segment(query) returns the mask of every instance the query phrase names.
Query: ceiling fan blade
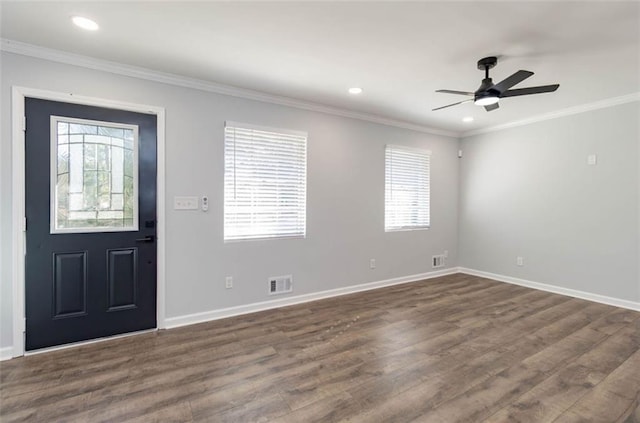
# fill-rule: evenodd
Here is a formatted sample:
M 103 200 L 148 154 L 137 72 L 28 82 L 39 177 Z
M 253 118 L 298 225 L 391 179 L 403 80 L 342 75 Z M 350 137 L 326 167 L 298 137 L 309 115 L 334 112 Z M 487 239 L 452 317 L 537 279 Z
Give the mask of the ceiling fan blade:
M 528 71 L 524 70 L 520 70 L 498 83 L 493 85 L 490 89 L 494 89 L 501 93 L 503 93 L 513 86 L 519 83 L 533 75 L 535 73 Z
M 509 97 L 525 95 L 553 92 L 556 91 L 560 84 L 552 84 L 554 85 L 541 86 L 524 88 L 511 90 L 507 90 L 500 95 L 500 97 Z
M 473 99 L 467 99 L 469 100 L 464 100 L 459 102 L 443 106 L 433 109 L 431 110 L 434 111 L 450 107 L 461 104 L 473 101 Z
M 490 105 L 484 106 L 484 107 L 487 112 L 489 112 L 491 111 L 499 108 L 499 104 L 497 103 L 495 103 Z
M 466 92 L 453 90 L 446 90 L 442 89 L 444 90 L 436 90 L 436 92 L 441 93 L 446 93 L 453 94 L 470 96 L 474 96 L 474 93 L 470 92 Z

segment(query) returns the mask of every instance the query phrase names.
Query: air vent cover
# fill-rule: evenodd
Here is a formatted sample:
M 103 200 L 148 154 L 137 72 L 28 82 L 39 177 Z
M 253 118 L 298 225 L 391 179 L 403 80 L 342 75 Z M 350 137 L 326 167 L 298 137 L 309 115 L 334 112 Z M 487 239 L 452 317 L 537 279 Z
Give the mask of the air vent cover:
M 432 268 L 440 268 L 445 266 L 445 255 L 436 255 L 432 256 Z
M 285 275 L 281 276 L 270 277 L 268 281 L 269 285 L 269 294 L 272 295 L 281 294 L 285 293 L 292 292 L 293 289 L 292 284 L 292 275 Z

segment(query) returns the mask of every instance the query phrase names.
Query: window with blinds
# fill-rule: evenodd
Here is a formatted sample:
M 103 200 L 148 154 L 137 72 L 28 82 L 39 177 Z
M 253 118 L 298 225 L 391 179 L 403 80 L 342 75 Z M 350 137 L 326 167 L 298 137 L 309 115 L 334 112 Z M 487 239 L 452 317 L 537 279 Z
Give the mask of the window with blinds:
M 430 224 L 430 151 L 387 145 L 385 152 L 385 231 L 419 229 L 428 228 Z
M 259 127 L 251 125 L 231 122 L 226 122 L 225 131 L 224 218 L 224 241 L 248 239 L 288 237 L 304 237 L 306 226 L 306 153 L 307 133 Z

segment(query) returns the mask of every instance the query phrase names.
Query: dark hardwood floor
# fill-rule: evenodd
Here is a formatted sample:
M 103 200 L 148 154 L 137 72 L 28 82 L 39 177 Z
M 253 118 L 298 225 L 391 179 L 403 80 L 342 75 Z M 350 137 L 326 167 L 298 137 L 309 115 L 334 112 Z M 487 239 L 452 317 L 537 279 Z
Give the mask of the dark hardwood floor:
M 466 275 L 459 274 L 170 330 L 140 335 L 0 362 L 0 421 L 75 422 L 127 421 L 144 422 L 379 422 L 612 422 L 631 423 L 640 421 L 640 313 Z

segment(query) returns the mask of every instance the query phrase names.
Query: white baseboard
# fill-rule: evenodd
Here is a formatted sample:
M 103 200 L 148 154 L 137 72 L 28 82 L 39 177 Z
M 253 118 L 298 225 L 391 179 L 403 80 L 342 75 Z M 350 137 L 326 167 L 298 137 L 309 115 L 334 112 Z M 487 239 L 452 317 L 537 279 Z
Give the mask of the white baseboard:
M 453 274 L 459 273 L 457 266 L 447 269 L 395 278 L 352 286 L 296 296 L 285 297 L 273 300 L 238 306 L 170 318 L 165 318 L 165 328 L 168 329 L 240 315 L 323 299 L 395 285 L 423 280 Z M 13 346 L 0 348 L 0 361 L 13 358 Z M 77 345 L 72 344 L 39 351 L 45 352 Z M 81 344 L 96 342 L 101 340 L 92 340 Z
M 13 346 L 8 346 L 10 347 L 6 347 L 0 348 L 0 361 L 11 359 L 13 356 Z
M 165 323 L 167 328 L 172 328 L 210 321 L 287 306 L 355 293 L 395 285 L 413 282 L 453 274 L 459 273 L 458 267 L 452 267 L 447 269 L 395 278 L 329 290 L 261 302 L 202 312 L 188 315 L 166 318 Z
M 637 311 L 640 311 L 640 302 L 635 302 L 601 295 L 588 292 L 571 289 L 527 280 L 473 269 L 460 267 L 459 272 L 471 275 L 522 286 L 535 289 L 554 293 L 573 297 L 586 300 L 605 304 Z
M 596 302 L 632 310 L 640 311 L 640 303 L 556 286 L 483 271 L 461 267 L 453 267 L 447 269 L 395 278 L 329 290 L 244 305 L 180 316 L 166 319 L 166 328 L 173 328 L 220 319 L 277 308 L 360 292 L 401 284 L 419 281 L 452 274 L 462 273 L 526 287 Z M 13 352 L 13 346 L 0 348 L 0 360 L 6 360 L 12 358 Z

